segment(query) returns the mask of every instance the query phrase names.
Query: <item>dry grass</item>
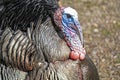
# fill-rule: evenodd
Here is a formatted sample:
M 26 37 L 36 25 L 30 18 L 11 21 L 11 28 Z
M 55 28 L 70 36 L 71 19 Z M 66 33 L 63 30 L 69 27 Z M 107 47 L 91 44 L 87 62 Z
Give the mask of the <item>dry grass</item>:
M 87 51 L 87 52 L 90 56 L 94 62 L 98 69 L 100 77 L 100 80 L 120 80 L 120 1 L 118 0 L 62 0 L 64 6 L 70 6 L 74 8 L 78 11 L 79 15 L 79 17 L 83 30 L 84 35 L 85 47 Z

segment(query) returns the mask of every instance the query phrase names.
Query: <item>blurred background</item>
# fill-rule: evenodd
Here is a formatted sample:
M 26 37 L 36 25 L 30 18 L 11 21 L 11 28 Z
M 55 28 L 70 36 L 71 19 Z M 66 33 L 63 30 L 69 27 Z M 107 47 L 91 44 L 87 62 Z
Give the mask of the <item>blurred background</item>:
M 62 5 L 66 6 L 70 6 L 77 10 L 77 11 L 79 14 L 79 18 L 81 25 L 83 29 L 84 38 L 85 46 L 87 53 L 91 58 L 94 62 L 98 70 L 100 76 L 100 80 L 120 80 L 120 0 L 60 0 L 62 1 Z

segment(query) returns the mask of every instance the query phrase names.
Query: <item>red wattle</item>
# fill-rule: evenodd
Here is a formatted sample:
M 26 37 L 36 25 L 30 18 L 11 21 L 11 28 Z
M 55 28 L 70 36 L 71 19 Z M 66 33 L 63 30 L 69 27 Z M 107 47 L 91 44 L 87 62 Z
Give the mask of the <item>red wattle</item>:
M 81 53 L 80 54 L 80 60 L 84 60 L 85 58 L 86 52 L 84 48 L 83 48 Z
M 85 59 L 86 52 L 84 48 L 83 47 L 82 51 L 80 51 L 76 49 L 72 51 L 71 50 L 70 57 L 72 60 L 78 60 L 76 59 L 83 60 Z
M 70 56 L 71 59 L 75 60 L 79 59 L 80 55 L 79 53 L 75 51 L 71 51 Z
M 85 54 L 81 53 L 79 58 L 80 60 L 84 60 L 85 58 Z

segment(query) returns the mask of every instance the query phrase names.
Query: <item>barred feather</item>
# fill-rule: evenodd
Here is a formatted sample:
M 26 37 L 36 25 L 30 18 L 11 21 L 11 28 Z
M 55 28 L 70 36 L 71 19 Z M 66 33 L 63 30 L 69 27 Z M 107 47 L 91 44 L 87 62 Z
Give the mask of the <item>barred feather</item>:
M 19 70 L 13 69 L 15 68 L 6 67 L 5 65 L 1 64 L 0 65 L 0 80 L 25 80 L 25 75 L 26 77 L 27 73 Z
M 18 30 L 15 32 L 14 32 L 8 28 L 6 29 L 5 30 L 2 35 L 1 40 L 2 45 L 1 46 L 2 50 L 1 48 L 2 52 L 1 51 L 2 55 L 2 58 L 5 63 L 5 65 L 15 67 L 21 70 L 25 71 L 32 70 L 34 66 L 35 62 L 36 49 L 35 46 L 32 41 L 31 42 L 27 36 L 26 38 L 26 35 L 19 30 Z

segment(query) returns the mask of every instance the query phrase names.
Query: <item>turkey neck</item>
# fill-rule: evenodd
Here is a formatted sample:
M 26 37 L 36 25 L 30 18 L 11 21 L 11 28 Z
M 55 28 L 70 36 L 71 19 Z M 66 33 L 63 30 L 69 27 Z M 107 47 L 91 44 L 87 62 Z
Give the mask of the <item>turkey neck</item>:
M 64 40 L 60 38 L 58 34 L 53 26 L 53 25 L 50 18 L 49 18 L 41 25 L 37 26 L 38 29 L 35 30 L 36 34 L 35 32 L 35 36 L 34 34 L 36 41 L 37 39 L 36 43 L 38 44 L 36 44 L 40 51 L 42 51 L 42 52 L 44 56 L 46 61 L 49 62 L 53 62 L 57 61 L 66 60 L 69 58 L 70 49 L 69 48 L 66 44 Z M 41 54 L 40 52 L 39 54 Z

